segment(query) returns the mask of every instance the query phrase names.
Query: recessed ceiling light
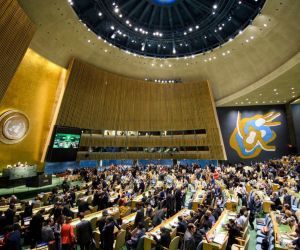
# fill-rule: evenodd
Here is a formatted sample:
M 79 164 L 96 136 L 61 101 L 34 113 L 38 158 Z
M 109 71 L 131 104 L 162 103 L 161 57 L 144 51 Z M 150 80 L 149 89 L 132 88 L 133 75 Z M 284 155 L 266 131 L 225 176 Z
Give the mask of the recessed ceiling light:
M 262 26 L 267 27 L 267 24 L 266 23 Z
M 278 89 L 274 89 L 272 90 L 276 92 L 277 90 Z
M 217 9 L 218 7 L 217 3 L 216 5 L 215 3 L 213 6 L 213 9 Z
M 261 96 L 262 96 L 262 93 L 258 94 Z
M 292 87 L 291 90 L 294 90 L 294 87 Z

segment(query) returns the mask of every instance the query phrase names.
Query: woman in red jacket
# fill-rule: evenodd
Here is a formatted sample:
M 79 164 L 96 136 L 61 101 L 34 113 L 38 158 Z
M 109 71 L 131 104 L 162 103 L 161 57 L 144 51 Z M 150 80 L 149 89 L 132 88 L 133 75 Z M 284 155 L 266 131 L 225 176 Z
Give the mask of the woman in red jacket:
M 66 223 L 63 224 L 61 230 L 61 238 L 62 250 L 68 250 L 72 249 L 73 244 L 74 246 L 75 241 L 75 237 L 73 229 L 73 226 L 70 224 L 72 220 L 71 216 L 66 219 Z

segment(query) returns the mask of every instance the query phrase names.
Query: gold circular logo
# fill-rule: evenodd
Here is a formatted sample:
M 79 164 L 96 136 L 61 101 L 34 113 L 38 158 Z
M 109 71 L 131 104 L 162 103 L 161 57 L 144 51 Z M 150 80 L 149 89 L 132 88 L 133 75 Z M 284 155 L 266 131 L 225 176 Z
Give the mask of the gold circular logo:
M 26 136 L 28 132 L 29 126 L 29 121 L 27 117 L 21 112 L 15 110 L 11 110 L 4 113 L 0 116 L 0 126 L 1 128 L 0 141 L 7 144 L 14 144 L 19 142 L 23 140 Z

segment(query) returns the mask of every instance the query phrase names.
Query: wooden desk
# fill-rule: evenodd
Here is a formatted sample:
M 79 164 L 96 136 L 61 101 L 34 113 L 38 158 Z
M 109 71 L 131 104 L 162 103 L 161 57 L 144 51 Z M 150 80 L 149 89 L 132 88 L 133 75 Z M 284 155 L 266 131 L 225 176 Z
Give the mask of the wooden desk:
M 275 203 L 271 201 L 269 196 L 262 191 L 260 190 L 254 190 L 255 193 L 259 196 L 262 201 L 262 204 L 264 213 L 270 213 L 271 211 L 271 205 L 272 205 Z
M 274 227 L 275 245 L 275 250 L 283 250 L 292 249 L 287 247 L 286 248 L 286 244 L 291 242 L 292 240 L 286 234 L 291 232 L 291 227 L 290 229 L 289 225 L 278 224 L 276 220 L 276 216 L 274 212 L 271 212 L 270 214 L 272 222 Z
M 0 211 L 1 211 L 5 212 L 9 207 L 11 205 L 3 205 L 5 206 L 0 206 Z M 20 203 L 16 203 L 15 205 L 15 209 L 18 210 L 22 209 L 22 204 Z
M 86 215 L 84 218 L 85 220 L 89 220 L 90 222 L 93 218 L 97 218 L 98 221 L 103 215 L 103 210 L 102 210 L 100 211 Z M 119 211 L 119 207 L 118 206 L 114 207 L 106 208 L 110 216 L 112 216 L 118 218 Z M 76 226 L 80 221 L 80 219 L 78 218 L 72 220 L 71 225 L 72 225 L 74 229 L 74 234 L 76 230 Z
M 193 200 L 192 201 L 192 209 L 193 211 L 197 211 L 200 204 L 202 204 L 206 196 L 206 192 L 204 189 L 203 191 L 201 187 L 199 188 L 198 189 L 194 195 L 195 196 Z
M 236 211 L 237 209 L 238 201 L 238 197 L 236 193 L 234 192 L 232 195 L 229 191 L 229 190 L 226 189 L 224 190 L 223 191 L 226 197 L 226 209 L 230 211 Z
M 131 214 L 130 214 L 122 218 L 122 223 L 121 227 L 125 225 L 126 227 L 134 225 L 133 224 L 137 213 L 136 212 Z
M 217 221 L 211 229 L 207 234 L 207 238 L 212 241 L 211 242 L 207 242 L 207 240 L 203 239 L 203 250 L 215 250 L 226 249 L 227 244 L 228 240 L 228 234 L 227 230 L 223 228 L 223 225 L 227 224 L 230 218 L 235 219 L 236 217 L 236 213 L 226 210 L 224 210 Z M 221 243 L 217 243 L 213 241 L 217 239 L 216 237 L 219 237 L 222 236 L 221 238 L 223 239 Z
M 132 199 L 131 203 L 131 207 L 133 208 L 135 207 L 137 203 L 141 202 L 144 194 L 147 196 L 149 196 L 149 191 L 147 191 L 139 195 Z
M 178 222 L 178 216 L 189 217 L 190 215 L 190 211 L 192 211 L 188 209 L 184 209 L 180 211 L 173 216 L 166 220 L 162 223 L 150 231 L 146 233 L 146 235 L 144 239 L 144 250 L 151 250 L 152 248 L 151 249 L 152 244 L 155 244 L 155 240 L 154 240 L 152 235 L 150 234 L 154 234 L 157 235 L 158 232 L 160 232 L 160 228 L 163 227 L 170 229 L 172 231 L 176 230 L 176 226 L 175 226 Z

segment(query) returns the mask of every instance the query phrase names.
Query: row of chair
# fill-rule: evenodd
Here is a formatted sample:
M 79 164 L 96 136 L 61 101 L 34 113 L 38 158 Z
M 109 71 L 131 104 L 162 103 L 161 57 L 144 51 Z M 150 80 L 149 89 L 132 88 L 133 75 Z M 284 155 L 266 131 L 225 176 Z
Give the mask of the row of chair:
M 257 229 L 256 246 L 256 250 L 262 250 L 262 247 L 263 241 L 267 241 L 269 245 L 268 246 L 268 250 L 274 250 L 275 248 L 275 244 L 274 227 L 271 218 L 269 214 L 267 214 L 264 220 L 257 220 L 257 224 L 256 231 Z M 266 234 L 262 232 L 263 228 L 267 228 L 269 230 Z

